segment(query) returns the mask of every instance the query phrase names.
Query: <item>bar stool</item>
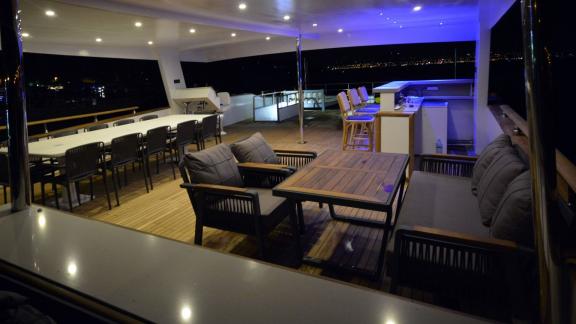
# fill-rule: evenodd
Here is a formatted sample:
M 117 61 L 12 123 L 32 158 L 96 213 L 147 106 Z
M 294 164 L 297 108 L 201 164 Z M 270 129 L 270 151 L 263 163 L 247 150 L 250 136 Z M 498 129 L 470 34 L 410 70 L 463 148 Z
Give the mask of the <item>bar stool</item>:
M 337 98 L 343 123 L 342 149 L 345 150 L 349 148 L 356 149 L 359 147 L 366 147 L 368 151 L 374 151 L 374 131 L 375 117 L 370 114 L 366 114 L 356 115 L 352 114 L 349 102 L 345 93 L 341 91 L 337 96 Z M 358 140 L 362 142 L 362 144 L 357 144 Z M 366 140 L 369 144 L 363 144 Z
M 357 89 L 353 88 L 347 91 L 348 97 L 349 102 L 355 114 L 375 114 L 379 112 L 380 108 L 379 104 L 369 104 L 363 103 L 358 93 Z
M 357 88 L 359 96 L 363 104 L 374 103 L 371 100 L 367 90 L 365 86 L 361 86 Z

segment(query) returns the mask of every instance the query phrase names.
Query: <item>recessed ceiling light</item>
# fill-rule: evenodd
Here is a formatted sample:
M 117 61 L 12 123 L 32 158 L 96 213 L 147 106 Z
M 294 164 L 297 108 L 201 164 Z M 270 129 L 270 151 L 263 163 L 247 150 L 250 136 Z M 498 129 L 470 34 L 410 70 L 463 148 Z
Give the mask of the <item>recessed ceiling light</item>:
M 270 35 L 269 37 L 268 35 L 265 39 L 268 41 L 271 39 Z
M 238 35 L 235 33 L 231 33 L 231 37 L 235 37 Z
M 401 25 L 399 25 L 399 28 L 403 28 L 403 26 Z
M 442 25 L 445 23 L 442 21 L 441 20 L 439 24 Z
M 102 42 L 102 38 L 99 38 L 99 37 L 94 40 L 97 42 Z
M 143 24 L 141 23 L 143 22 L 137 21 L 134 23 L 135 28 L 136 27 L 142 27 Z
M 55 11 L 51 10 L 46 10 L 45 13 L 45 15 L 51 17 L 55 16 Z
M 242 3 L 239 4 L 238 7 L 240 10 L 244 10 L 247 9 L 247 4 L 242 2 Z
M 413 7 L 413 11 L 414 11 L 416 12 L 421 10 L 422 8 L 422 6 L 420 5 L 415 6 Z
M 283 18 L 283 20 L 288 21 L 289 21 L 291 17 L 288 15 L 284 15 Z
M 23 37 L 25 37 L 25 38 L 30 36 L 30 34 L 26 32 L 24 32 L 20 35 Z
M 190 31 L 188 32 L 192 33 L 196 33 L 196 29 L 192 28 L 188 30 Z
M 147 43 L 148 45 L 152 45 L 155 43 L 152 41 L 148 41 Z
M 379 14 L 380 16 L 384 16 L 382 15 L 385 13 L 381 12 Z
M 313 23 L 312 26 L 312 27 L 316 27 L 319 25 L 317 23 Z
M 344 30 L 341 28 L 340 27 L 337 31 L 338 33 L 342 33 Z

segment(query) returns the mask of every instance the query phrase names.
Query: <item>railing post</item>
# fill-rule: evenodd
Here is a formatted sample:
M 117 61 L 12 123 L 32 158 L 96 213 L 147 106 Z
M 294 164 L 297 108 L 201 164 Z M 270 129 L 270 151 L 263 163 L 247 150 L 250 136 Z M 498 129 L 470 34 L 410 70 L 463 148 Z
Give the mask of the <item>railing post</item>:
M 298 90 L 299 98 L 303 98 L 303 85 L 302 62 L 302 55 L 301 50 L 302 40 L 302 36 L 300 33 L 298 36 L 296 45 L 297 67 Z M 305 144 L 304 135 L 304 105 L 303 100 L 299 100 L 299 130 L 300 138 L 298 142 L 300 144 Z
M 30 193 L 30 176 L 27 141 L 28 143 L 25 87 L 22 62 L 22 46 L 20 32 L 20 19 L 17 0 L 2 0 L 0 4 L 0 15 L 1 47 L 4 53 L 5 66 L 7 75 L 4 76 L 6 84 L 6 98 L 8 109 L 7 127 L 8 131 L 8 148 L 10 175 L 10 185 L 12 200 L 12 212 L 25 210 L 31 204 Z
M 530 160 L 532 181 L 533 214 L 535 242 L 538 257 L 540 314 L 541 323 L 567 323 L 569 310 L 566 304 L 568 284 L 564 275 L 564 271 L 560 254 L 559 236 L 561 232 L 558 224 L 561 217 L 557 207 L 555 146 L 554 141 L 554 111 L 555 105 L 551 82 L 551 72 L 552 54 L 547 42 L 552 38 L 546 29 L 551 21 L 546 21 L 550 16 L 543 16 L 551 2 L 536 0 L 521 0 L 522 15 L 525 86 L 528 123 L 529 127 Z

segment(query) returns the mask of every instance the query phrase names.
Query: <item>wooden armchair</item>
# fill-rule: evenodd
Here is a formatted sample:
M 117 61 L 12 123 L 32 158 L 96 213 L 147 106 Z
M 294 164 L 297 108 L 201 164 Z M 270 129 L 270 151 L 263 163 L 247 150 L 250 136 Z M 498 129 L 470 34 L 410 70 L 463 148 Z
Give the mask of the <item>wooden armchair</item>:
M 227 174 L 234 174 L 239 173 L 243 179 L 263 177 L 267 178 L 272 177 L 285 178 L 295 171 L 282 165 L 275 165 L 259 163 L 234 164 L 232 155 L 227 146 L 222 144 L 212 148 L 186 155 L 180 164 L 180 170 L 184 183 L 180 186 L 187 190 L 196 215 L 195 238 L 194 243 L 201 246 L 202 240 L 203 227 L 210 227 L 255 236 L 258 241 L 260 258 L 265 258 L 265 250 L 264 246 L 266 235 L 288 216 L 290 220 L 296 245 L 297 256 L 301 256 L 299 237 L 295 208 L 290 202 L 283 198 L 273 196 L 271 189 L 265 188 L 244 186 L 243 180 L 236 180 L 236 185 L 221 184 L 221 179 L 217 179 L 216 183 L 198 183 L 198 179 L 204 177 L 205 166 L 198 168 L 199 172 L 189 166 L 199 162 L 188 163 L 187 159 L 194 155 L 210 153 L 215 150 L 219 150 L 220 157 L 224 153 L 229 162 L 216 164 L 219 169 L 225 164 L 228 169 Z M 221 169 L 213 174 L 223 174 Z M 258 184 L 263 181 L 253 181 Z

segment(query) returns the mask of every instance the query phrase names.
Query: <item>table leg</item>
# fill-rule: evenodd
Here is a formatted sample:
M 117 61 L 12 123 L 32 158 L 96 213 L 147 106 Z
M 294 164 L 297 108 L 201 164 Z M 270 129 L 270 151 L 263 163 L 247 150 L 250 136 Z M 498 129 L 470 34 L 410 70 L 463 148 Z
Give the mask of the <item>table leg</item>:
M 298 202 L 291 200 L 288 201 L 289 206 L 289 210 L 290 214 L 289 214 L 292 231 L 293 238 L 295 241 L 296 257 L 299 263 L 301 263 L 303 258 L 303 251 L 302 251 L 300 235 L 298 221 L 297 208 Z

